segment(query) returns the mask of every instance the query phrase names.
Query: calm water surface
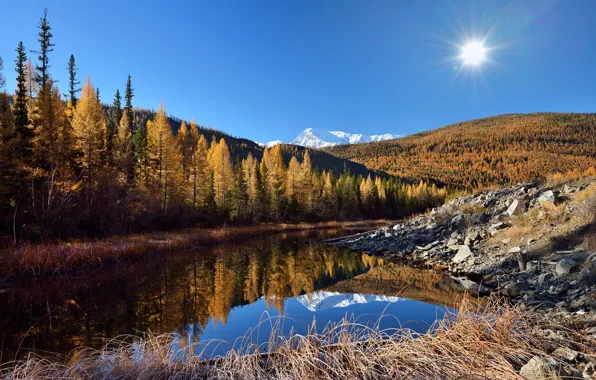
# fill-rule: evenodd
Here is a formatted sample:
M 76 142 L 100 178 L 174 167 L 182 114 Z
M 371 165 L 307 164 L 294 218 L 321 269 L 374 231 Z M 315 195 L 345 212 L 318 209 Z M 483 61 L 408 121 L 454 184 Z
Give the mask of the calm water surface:
M 230 344 L 208 345 L 210 355 L 222 354 L 250 329 L 257 327 L 250 336 L 253 341 L 266 342 L 272 326 L 277 323 L 281 331 L 305 332 L 314 323 L 318 331 L 346 316 L 363 324 L 375 324 L 381 315 L 380 328 L 391 329 L 403 326 L 422 332 L 437 319 L 443 317 L 447 306 L 452 306 L 458 294 L 454 285 L 441 275 L 430 271 L 417 270 L 385 262 L 377 258 L 327 245 L 309 244 L 305 242 L 346 234 L 354 231 L 339 230 L 282 234 L 204 249 L 171 252 L 141 261 L 61 279 L 12 283 L 0 290 L 0 328 L 1 362 L 10 361 L 32 351 L 42 354 L 49 352 L 67 353 L 79 346 L 101 347 L 110 339 L 124 334 L 163 333 L 179 333 L 185 342 L 199 342 L 203 345 L 210 340 L 223 340 Z

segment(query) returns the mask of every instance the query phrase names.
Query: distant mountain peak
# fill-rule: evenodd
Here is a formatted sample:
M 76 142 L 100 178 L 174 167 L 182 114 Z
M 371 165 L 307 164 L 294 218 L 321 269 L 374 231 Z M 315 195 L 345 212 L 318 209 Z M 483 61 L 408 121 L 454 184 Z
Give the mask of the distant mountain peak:
M 358 134 L 339 131 L 329 131 L 312 128 L 307 128 L 289 143 L 292 144 L 312 148 L 319 148 L 347 144 L 354 144 L 388 140 L 403 137 L 400 135 L 389 134 L 373 135 Z M 269 148 L 278 144 L 282 144 L 285 142 L 279 140 L 275 140 L 266 143 L 256 142 L 260 146 Z
M 313 148 L 318 148 L 346 144 L 352 144 L 365 143 L 375 141 L 379 141 L 388 140 L 400 137 L 400 135 L 387 134 L 377 135 L 373 135 L 357 134 L 340 131 L 328 131 L 311 128 L 307 128 L 291 142 L 293 144 Z

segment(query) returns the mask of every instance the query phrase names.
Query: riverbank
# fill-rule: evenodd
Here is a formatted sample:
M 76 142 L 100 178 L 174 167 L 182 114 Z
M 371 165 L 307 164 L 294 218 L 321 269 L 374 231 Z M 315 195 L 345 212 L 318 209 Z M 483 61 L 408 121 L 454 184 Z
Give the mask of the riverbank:
M 108 378 L 121 379 L 184 378 L 219 379 L 246 378 L 277 379 L 331 379 L 364 378 L 387 379 L 452 379 L 456 378 L 543 379 L 565 376 L 572 378 L 590 378 L 594 368 L 592 364 L 578 364 L 588 354 L 582 340 L 580 325 L 560 326 L 568 331 L 566 337 L 549 334 L 557 321 L 546 322 L 527 313 L 523 305 L 513 306 L 494 298 L 486 305 L 480 306 L 464 298 L 457 313 L 435 323 L 427 333 L 419 334 L 406 330 L 381 331 L 377 328 L 364 330 L 355 323 L 343 320 L 319 333 L 311 332 L 306 335 L 283 336 L 276 331 L 272 332 L 268 352 L 256 354 L 250 341 L 241 349 L 229 352 L 225 357 L 213 360 L 201 356 L 198 344 L 185 344 L 184 336 L 170 335 L 131 339 L 111 343 L 101 350 L 81 350 L 60 362 L 30 356 L 27 360 L 8 364 L 4 371 L 6 379 L 50 378 L 55 379 L 79 378 L 90 379 Z
M 12 248 L 0 251 L 0 283 L 14 277 L 45 277 L 88 269 L 94 269 L 136 259 L 171 250 L 207 247 L 225 242 L 236 241 L 279 233 L 322 229 L 355 229 L 386 225 L 391 222 L 381 220 L 377 221 L 306 223 L 294 224 L 263 224 L 247 226 L 235 226 L 216 228 L 198 228 L 172 232 L 160 232 L 127 236 L 119 236 L 98 240 L 61 242 L 42 244 L 23 243 L 18 249 Z
M 336 245 L 371 254 L 393 261 L 406 262 L 427 267 L 441 268 L 451 274 L 470 292 L 496 293 L 540 307 L 571 312 L 596 313 L 596 180 L 591 178 L 559 184 L 524 184 L 497 190 L 484 192 L 455 199 L 443 206 L 397 225 L 328 241 Z
M 327 241 L 333 244 L 410 265 L 439 269 L 448 273 L 466 289 L 472 293 L 495 294 L 509 298 L 513 303 L 526 306 L 530 315 L 546 322 L 556 320 L 562 323 L 550 331 L 554 335 L 565 336 L 579 320 L 584 326 L 581 339 L 575 342 L 585 346 L 585 365 L 593 362 L 596 346 L 596 178 L 584 178 L 559 183 L 523 184 L 497 190 L 483 192 L 452 200 L 443 206 L 394 226 Z

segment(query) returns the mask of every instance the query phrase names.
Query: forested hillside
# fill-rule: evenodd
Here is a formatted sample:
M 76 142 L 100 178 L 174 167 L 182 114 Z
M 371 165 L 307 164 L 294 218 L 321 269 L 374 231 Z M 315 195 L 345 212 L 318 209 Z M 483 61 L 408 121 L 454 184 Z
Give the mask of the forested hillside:
M 398 217 L 443 203 L 446 191 L 426 182 L 404 183 L 395 178 L 369 172 L 364 166 L 307 148 L 279 145 L 265 150 L 250 140 L 234 138 L 212 129 L 202 128 L 194 121 L 188 123 L 168 116 L 162 102 L 157 112 L 134 108 L 135 91 L 129 74 L 122 96 L 117 89 L 111 105 L 103 105 L 98 90 L 88 77 L 81 89 L 74 55 L 69 56 L 67 94 L 62 94 L 51 74 L 51 54 L 55 45 L 46 10 L 38 25 L 38 48 L 34 51 L 36 63 L 32 63 L 22 42 L 17 44 L 14 70 L 17 74 L 15 94 L 0 93 L 0 236 L 4 242 L 16 245 L 23 239 L 45 240 L 71 236 L 100 236 L 161 228 L 174 228 L 205 224 L 279 222 L 288 221 Z M 0 92 L 5 85 L 0 57 Z
M 306 147 L 288 144 L 280 144 L 281 150 L 285 165 L 288 165 L 292 157 L 296 156 L 301 161 L 307 151 L 310 155 L 314 170 L 323 171 L 332 171 L 338 178 L 344 171 L 348 171 L 352 174 L 367 177 L 369 174 L 373 176 L 390 177 L 385 173 L 368 169 L 365 165 L 334 156 L 328 153 Z M 209 141 L 224 139 L 229 148 L 231 157 L 233 158 L 246 159 L 250 153 L 257 160 L 262 159 L 265 148 L 251 140 L 239 137 L 234 137 L 215 129 L 203 126 L 197 125 L 197 130 L 198 134 L 203 136 Z M 138 108 L 134 108 L 135 125 L 144 125 L 155 117 L 157 111 Z M 175 135 L 183 124 L 189 125 L 189 123 L 171 115 L 167 115 L 168 121 Z M 113 107 L 104 105 L 104 110 L 108 118 Z
M 454 187 L 471 189 L 493 185 L 538 180 L 552 173 L 576 170 L 580 172 L 596 165 L 596 114 L 552 113 L 536 113 L 532 114 L 510 114 L 458 123 L 438 129 L 388 141 L 355 145 L 346 145 L 324 148 L 326 152 L 364 164 L 368 167 L 403 177 L 433 179 Z

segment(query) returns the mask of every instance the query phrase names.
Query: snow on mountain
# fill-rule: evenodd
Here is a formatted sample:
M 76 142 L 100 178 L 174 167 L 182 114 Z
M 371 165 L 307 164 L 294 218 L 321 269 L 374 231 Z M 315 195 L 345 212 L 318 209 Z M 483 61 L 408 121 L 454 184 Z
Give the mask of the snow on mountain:
M 374 302 L 388 302 L 393 303 L 403 299 L 399 297 L 378 295 L 362 294 L 346 294 L 334 292 L 318 291 L 311 294 L 307 294 L 296 297 L 296 298 L 304 307 L 313 312 L 331 308 L 342 308 L 357 304 L 364 304 Z
M 400 137 L 400 135 L 387 134 L 377 135 L 354 134 L 341 131 L 329 131 L 319 130 L 312 128 L 307 128 L 291 142 L 291 144 L 314 148 L 319 148 L 337 145 L 363 143 L 388 140 Z M 278 140 L 277 140 L 266 143 L 255 142 L 260 146 L 269 148 L 278 144 L 282 144 L 285 142 Z
M 393 139 L 400 137 L 401 137 L 400 135 L 384 134 L 380 135 L 371 135 L 370 137 L 371 141 L 375 142 L 376 141 L 383 141 Z
M 349 143 L 348 139 L 343 135 L 343 132 L 335 133 L 328 131 L 316 130 L 312 128 L 307 128 L 299 135 L 292 141 L 292 144 L 314 148 L 319 148 L 323 147 L 336 145 Z
M 255 143 L 262 147 L 269 148 L 273 147 L 274 146 L 279 144 L 283 144 L 284 142 L 280 140 L 276 140 L 265 143 L 257 142 L 255 140 Z
M 346 144 L 366 143 L 366 142 L 387 140 L 400 137 L 399 135 L 386 134 L 380 135 L 374 135 L 370 136 L 362 134 L 354 134 L 341 131 L 324 131 L 311 128 L 307 128 L 291 142 L 292 144 L 314 148 L 318 148 L 337 145 Z

